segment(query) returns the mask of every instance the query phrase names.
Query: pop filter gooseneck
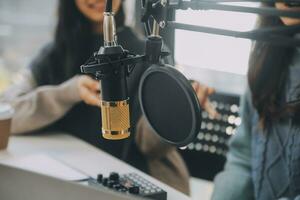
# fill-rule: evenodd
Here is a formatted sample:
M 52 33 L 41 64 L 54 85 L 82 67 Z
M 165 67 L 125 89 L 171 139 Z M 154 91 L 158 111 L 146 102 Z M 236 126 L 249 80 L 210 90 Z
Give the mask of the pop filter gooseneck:
M 185 146 L 193 141 L 200 130 L 201 120 L 201 110 L 198 99 L 189 81 L 178 71 L 174 67 L 163 65 L 153 64 L 142 76 L 139 88 L 139 98 L 142 111 L 154 131 L 165 141 L 170 144 L 181 147 Z

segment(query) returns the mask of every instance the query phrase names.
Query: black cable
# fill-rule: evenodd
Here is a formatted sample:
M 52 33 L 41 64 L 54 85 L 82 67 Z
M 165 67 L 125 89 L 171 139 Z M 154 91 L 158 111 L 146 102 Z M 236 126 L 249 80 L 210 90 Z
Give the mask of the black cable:
M 151 29 L 149 25 L 149 24 L 148 20 L 147 22 L 144 22 L 144 26 L 146 33 L 147 36 L 151 35 Z
M 112 12 L 112 0 L 107 0 L 106 3 L 106 7 L 105 12 Z

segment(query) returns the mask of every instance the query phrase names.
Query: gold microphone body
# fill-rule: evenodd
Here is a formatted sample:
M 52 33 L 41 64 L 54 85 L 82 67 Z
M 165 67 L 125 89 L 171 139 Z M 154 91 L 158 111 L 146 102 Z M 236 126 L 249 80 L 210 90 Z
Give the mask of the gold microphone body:
M 101 103 L 102 126 L 102 134 L 105 139 L 113 140 L 117 140 L 124 139 L 130 136 L 130 127 L 129 106 L 129 99 L 122 101 L 106 101 L 102 100 Z

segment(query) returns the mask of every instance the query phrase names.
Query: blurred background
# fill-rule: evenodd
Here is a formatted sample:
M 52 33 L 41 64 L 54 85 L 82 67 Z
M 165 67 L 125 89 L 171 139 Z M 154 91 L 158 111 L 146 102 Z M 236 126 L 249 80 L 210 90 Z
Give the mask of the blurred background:
M 204 120 L 201 126 L 201 130 L 196 141 L 188 146 L 185 150 L 181 150 L 191 172 L 192 196 L 196 199 L 200 196 L 204 198 L 209 196 L 212 190 L 212 184 L 204 189 L 200 190 L 200 179 L 211 182 L 216 173 L 222 169 L 224 164 L 228 138 L 235 133 L 235 127 L 241 123 L 238 113 L 239 96 L 243 93 L 246 83 L 246 77 L 249 55 L 251 48 L 251 41 L 244 39 L 239 39 L 228 37 L 204 34 L 181 30 L 169 30 L 164 32 L 164 36 L 173 54 L 177 66 L 188 78 L 197 80 L 208 85 L 216 88 L 217 92 L 212 98 L 213 104 L 218 111 L 222 114 L 220 119 L 214 120 L 210 119 L 206 112 L 201 115 Z M 27 67 L 33 58 L 45 44 L 52 40 L 56 22 L 57 0 L 48 1 L 32 0 L 0 0 L 0 94 L 11 84 L 19 79 L 18 72 Z M 176 11 L 175 16 L 176 21 L 190 24 L 208 26 L 240 31 L 252 30 L 255 25 L 256 16 L 251 14 L 241 14 L 229 12 L 213 11 Z M 142 36 L 143 30 L 140 22 L 140 2 L 126 0 L 125 4 L 127 25 L 133 28 Z M 246 4 L 250 6 L 258 6 L 255 4 Z
M 51 40 L 52 38 L 56 20 L 56 1 L 47 1 L 29 0 L 25 1 L 19 0 L 0 0 L 0 92 L 12 82 L 18 79 L 18 72 L 28 65 L 32 59 L 43 45 Z

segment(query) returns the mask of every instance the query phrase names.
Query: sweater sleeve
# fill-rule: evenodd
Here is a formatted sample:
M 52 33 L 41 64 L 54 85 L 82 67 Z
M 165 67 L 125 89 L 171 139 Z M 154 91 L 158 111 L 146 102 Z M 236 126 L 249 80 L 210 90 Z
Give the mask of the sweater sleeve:
M 178 190 L 188 195 L 190 191 L 189 182 L 189 178 L 190 178 L 188 170 L 183 159 L 175 147 L 165 143 L 160 138 L 150 126 L 144 116 L 142 116 L 139 121 L 137 126 L 136 139 L 136 143 L 141 152 L 147 157 L 149 171 L 152 176 L 163 182 L 168 184 Z
M 15 111 L 12 121 L 12 126 L 11 130 L 12 134 L 18 134 L 25 133 L 37 130 L 46 126 L 54 122 L 64 116 L 67 111 L 70 110 L 73 105 L 80 101 L 80 98 L 76 88 L 77 86 L 77 81 L 78 77 L 75 77 L 59 85 L 53 86 L 48 85 L 46 86 L 37 87 L 34 78 L 30 72 L 25 72 L 22 76 L 21 80 L 12 86 L 5 92 L 0 96 L 0 101 L 10 103 L 14 107 Z
M 165 143 L 162 140 L 155 132 L 150 126 L 145 117 L 146 116 L 142 116 L 139 120 L 137 124 L 136 133 L 136 137 L 135 135 L 136 142 L 141 152 L 151 158 L 162 158 L 170 152 L 177 149 L 175 147 Z
M 247 200 L 254 199 L 254 194 L 252 181 L 251 176 L 251 123 L 253 107 L 252 108 L 250 94 L 248 91 L 241 101 L 241 111 L 240 115 L 242 119 L 242 123 L 238 128 L 236 133 L 231 139 L 229 143 L 229 151 L 227 155 L 227 160 L 224 171 L 217 175 L 214 181 L 214 191 L 212 197 L 213 200 L 241 200 L 239 199 Z

